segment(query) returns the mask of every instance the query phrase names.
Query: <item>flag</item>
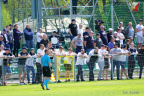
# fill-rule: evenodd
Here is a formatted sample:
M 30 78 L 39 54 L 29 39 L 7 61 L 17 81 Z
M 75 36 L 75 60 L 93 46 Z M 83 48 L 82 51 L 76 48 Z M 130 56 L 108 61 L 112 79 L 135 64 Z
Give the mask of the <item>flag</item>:
M 139 7 L 139 3 L 138 2 L 135 6 L 134 11 L 137 11 Z

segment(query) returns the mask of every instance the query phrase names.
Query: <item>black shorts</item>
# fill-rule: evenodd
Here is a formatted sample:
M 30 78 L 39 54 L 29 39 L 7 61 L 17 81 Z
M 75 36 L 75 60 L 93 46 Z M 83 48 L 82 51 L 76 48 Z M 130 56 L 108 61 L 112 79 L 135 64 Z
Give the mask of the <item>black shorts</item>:
M 67 72 L 68 69 L 70 72 L 71 68 L 71 64 L 64 64 L 64 66 Z
M 109 62 L 108 58 L 103 59 L 105 60 L 105 62 L 104 69 L 108 69 L 109 67 Z
M 51 77 L 51 71 L 49 67 L 43 67 L 43 73 L 44 77 Z

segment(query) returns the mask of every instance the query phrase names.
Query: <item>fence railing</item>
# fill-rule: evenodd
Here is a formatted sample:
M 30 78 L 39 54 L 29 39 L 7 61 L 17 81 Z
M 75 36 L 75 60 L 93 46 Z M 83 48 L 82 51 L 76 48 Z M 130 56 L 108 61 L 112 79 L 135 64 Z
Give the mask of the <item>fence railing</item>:
M 79 81 L 78 78 L 78 73 L 81 79 L 93 81 L 94 79 L 98 78 L 98 80 L 105 79 L 103 80 L 114 79 L 122 79 L 123 77 L 129 79 L 129 78 L 132 79 L 133 77 L 137 77 L 141 78 L 142 76 L 143 71 L 142 70 L 144 66 L 144 56 L 140 54 L 132 54 L 128 56 L 122 55 L 111 55 L 103 56 L 104 58 L 100 60 L 98 59 L 91 62 L 88 62 L 81 64 L 83 66 L 78 66 L 76 65 L 77 57 L 73 56 L 56 56 L 51 58 L 51 62 L 53 67 L 55 79 L 58 80 L 62 80 L 63 82 L 63 79 L 69 80 L 70 79 L 75 81 Z M 43 81 L 43 79 L 42 70 L 39 62 L 36 62 L 36 57 L 22 58 L 14 57 L 16 58 L 0 58 L 0 78 L 1 85 L 4 85 L 7 81 L 8 85 L 10 82 L 11 84 L 16 83 L 25 82 L 25 81 L 29 83 L 31 82 L 34 83 L 42 83 Z M 23 75 L 26 71 L 27 74 L 24 78 Z M 115 72 L 115 68 L 116 66 L 116 70 Z M 125 74 L 125 76 L 122 75 Z M 27 80 L 24 79 L 28 78 L 27 79 Z

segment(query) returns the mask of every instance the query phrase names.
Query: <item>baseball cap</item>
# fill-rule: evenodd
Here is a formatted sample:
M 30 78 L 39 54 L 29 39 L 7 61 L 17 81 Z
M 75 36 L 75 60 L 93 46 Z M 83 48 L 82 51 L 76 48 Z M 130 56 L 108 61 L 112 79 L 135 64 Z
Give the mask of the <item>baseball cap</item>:
M 61 46 L 59 46 L 59 49 L 63 49 L 63 47 Z
M 72 18 L 72 22 L 77 20 L 73 19 Z
M 118 46 L 118 43 L 113 44 L 116 45 Z
M 81 51 L 86 51 L 83 49 L 81 49 Z
M 123 22 L 120 22 L 120 24 L 123 24 Z
M 3 31 L 8 31 L 5 29 L 3 29 Z
M 22 49 L 26 49 L 27 51 L 27 47 L 23 47 Z
M 5 48 L 5 52 L 7 50 L 10 50 L 10 48 Z
M 110 27 L 108 31 L 113 31 L 112 27 L 111 29 Z
M 141 19 L 139 19 L 139 21 L 144 21 Z
M 11 24 L 9 24 L 9 26 L 14 26 Z
M 116 30 L 114 33 L 115 34 L 117 34 Z
M 86 29 L 89 29 L 89 27 L 86 27 Z
M 97 33 L 96 36 L 100 35 L 101 34 Z

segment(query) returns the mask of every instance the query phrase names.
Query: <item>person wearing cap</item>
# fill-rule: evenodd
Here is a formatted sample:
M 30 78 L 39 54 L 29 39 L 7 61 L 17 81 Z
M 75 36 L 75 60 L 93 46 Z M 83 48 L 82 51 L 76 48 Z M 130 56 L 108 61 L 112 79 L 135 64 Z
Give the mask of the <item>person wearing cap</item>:
M 100 34 L 98 32 L 96 35 L 96 39 L 94 41 L 94 47 L 98 47 L 100 50 L 102 43 L 102 39 L 101 41 Z
M 129 21 L 128 26 L 125 30 L 125 38 L 128 39 L 131 35 L 134 39 L 135 38 L 135 34 L 134 29 L 132 26 L 132 22 L 130 22 Z
M 56 57 L 59 56 L 60 56 L 60 57 L 58 57 L 57 62 L 58 66 L 57 64 L 58 70 L 58 75 L 59 77 L 57 82 L 60 83 L 61 82 L 59 78 L 60 78 L 60 74 L 61 70 L 60 71 L 61 66 L 60 68 L 61 63 L 61 56 L 66 57 L 64 56 L 66 56 L 65 51 L 64 52 L 62 45 L 61 47 L 60 45 L 58 50 L 55 50 L 55 53 Z
M 4 76 L 4 85 L 8 85 L 6 84 L 6 80 L 12 75 L 12 72 L 10 66 L 11 62 L 10 62 L 12 57 L 13 59 L 14 57 L 15 56 L 10 53 L 10 49 L 8 48 L 5 49 L 5 50 L 5 54 L 4 52 L 3 55 L 4 57 L 3 62 Z M 7 75 L 5 74 L 8 73 Z
M 125 34 L 125 30 L 123 26 L 123 22 L 120 22 L 120 23 L 116 30 L 118 33 L 118 29 L 121 29 L 121 32 L 124 36 Z
M 111 28 L 110 27 L 107 33 L 108 44 L 111 40 L 112 35 L 113 37 L 113 29 Z
M 95 47 L 95 48 L 91 50 L 88 56 L 87 61 L 87 65 L 89 69 L 89 81 L 94 81 L 94 74 L 93 70 L 95 66 L 96 60 L 97 62 L 99 58 L 102 58 L 102 56 L 99 51 L 98 53 L 99 50 L 98 47 Z
M 99 52 L 102 56 L 102 58 L 99 58 L 98 61 L 99 70 L 98 79 L 96 80 L 102 80 L 101 76 L 102 78 L 102 74 L 104 67 L 104 59 L 105 55 L 109 54 L 108 53 L 105 49 L 105 45 L 103 43 L 101 46 L 101 49 L 99 49 Z
M 123 74 L 124 73 L 127 79 L 130 79 L 127 74 L 126 71 L 125 67 L 127 59 L 128 54 L 130 53 L 127 49 L 127 45 L 125 43 L 122 50 L 121 49 L 122 53 L 122 54 L 119 59 L 121 60 L 121 79 L 124 79 L 122 78 Z
M 9 34 L 8 34 L 6 29 L 4 29 L 3 32 L 3 34 L 2 34 L 4 38 L 4 40 L 3 40 L 5 44 L 6 49 L 7 48 L 10 48 L 12 53 L 12 50 L 13 44 L 10 43 L 12 43 L 11 39 Z M 9 46 L 11 45 L 12 47 Z
M 140 18 L 139 23 L 140 24 L 136 25 L 137 39 L 137 49 L 139 49 L 140 48 L 142 43 L 144 43 L 144 38 L 142 34 L 143 32 L 144 27 L 142 23 L 144 21 L 141 19 Z
M 119 59 L 121 54 L 122 54 L 121 48 L 119 48 L 117 42 L 116 44 L 115 42 L 114 47 L 115 48 L 111 49 L 110 54 L 113 55 L 113 66 L 111 66 L 111 80 L 113 80 L 113 75 L 115 67 L 116 65 L 117 73 L 117 80 L 120 80 L 120 75 L 119 77 L 120 69 L 120 63 L 121 65 L 120 59 Z
M 30 84 L 30 71 L 32 71 L 32 84 L 35 84 L 35 71 L 33 62 L 35 57 L 36 57 L 35 51 L 34 48 L 31 48 L 31 50 L 29 54 L 30 56 L 31 57 L 27 59 L 26 64 L 27 78 L 28 84 Z
M 70 75 L 69 74 L 71 70 L 72 64 L 72 59 L 73 61 L 75 57 L 71 58 L 73 57 L 65 57 L 64 60 L 64 65 L 66 72 L 66 78 L 70 78 Z M 68 48 L 68 52 L 65 53 L 66 56 L 76 56 L 77 54 L 72 51 L 72 48 Z M 65 82 L 70 82 L 70 79 L 66 79 Z
M 136 48 L 133 46 L 135 46 L 133 42 L 130 44 L 129 52 L 130 50 L 130 55 L 128 57 L 128 75 L 130 79 L 133 79 L 133 73 L 135 66 L 135 62 L 136 64 L 135 59 L 135 55 L 138 53 Z
M 86 38 L 85 37 L 84 45 L 86 48 L 87 55 L 89 55 L 89 53 L 94 47 L 94 41 L 93 36 L 93 32 L 91 32 L 93 31 L 89 32 L 89 36 Z
M 111 40 L 108 44 L 108 50 L 110 53 L 111 49 L 115 48 L 114 47 L 115 39 L 114 37 L 111 37 Z
M 105 27 L 103 26 L 100 27 L 101 30 L 97 32 L 100 34 L 100 38 L 101 38 L 104 45 L 107 45 L 108 40 L 107 39 L 107 35 L 105 31 Z
M 81 81 L 85 81 L 83 77 L 83 64 L 86 64 L 85 59 L 87 58 L 87 54 L 86 54 L 84 49 L 80 49 L 82 50 L 78 53 L 77 58 L 76 65 L 78 69 L 78 72 L 76 76 L 77 82 L 80 81 L 79 78 L 80 76 L 81 80 Z
M 18 49 L 20 49 L 20 41 L 21 37 L 19 37 L 23 34 L 18 30 L 18 25 L 16 23 L 14 26 L 13 33 L 14 43 L 14 47 L 13 54 L 16 56 L 18 56 Z
M 18 57 L 19 57 L 18 62 L 18 67 L 19 75 L 19 79 L 20 85 L 25 85 L 24 80 L 26 76 L 26 66 L 25 65 L 26 61 L 29 56 L 28 52 L 27 51 L 27 47 L 23 47 L 21 52 L 19 52 Z M 23 71 L 23 77 L 21 81 L 21 75 Z
M 45 34 L 44 33 L 43 38 L 40 42 L 40 44 L 44 44 L 45 48 L 47 47 L 49 42 L 47 38 L 47 35 Z
M 138 49 L 138 53 L 139 53 L 136 58 L 138 62 L 139 68 L 140 66 L 140 70 L 139 73 L 140 71 L 139 75 L 139 79 L 143 78 L 142 77 L 142 74 L 143 70 L 142 72 L 144 65 L 144 45 L 143 43 L 140 49 Z
M 13 25 L 11 24 L 9 24 L 10 28 L 9 33 L 10 34 L 12 35 L 13 33 L 12 29 Z M 12 39 L 13 39 L 13 38 L 12 37 Z
M 37 51 L 37 55 L 36 64 L 37 70 L 35 82 L 38 83 L 42 83 L 42 74 L 41 61 L 41 57 L 44 56 L 45 52 L 44 51 L 45 49 L 43 44 L 40 44 L 40 47 Z
M 83 34 L 84 39 L 89 36 L 89 29 L 90 31 L 89 27 L 86 27 L 85 32 Z
M 70 25 L 69 23 L 68 29 L 69 27 L 69 32 L 71 36 L 70 37 L 71 41 L 75 36 L 76 38 L 78 31 L 76 21 L 75 19 L 72 19 L 72 23 Z
M 43 32 L 42 28 L 39 28 L 39 32 L 36 33 L 37 41 L 37 49 L 41 48 L 40 47 L 40 42 L 43 38 L 44 33 Z
M 81 37 L 81 33 L 78 33 L 78 36 L 74 37 L 71 43 L 71 49 L 74 45 L 75 51 L 77 54 L 78 54 L 83 47 L 83 39 Z
M 57 33 L 56 31 L 53 31 L 53 33 L 50 37 L 49 35 L 49 41 L 53 44 L 51 45 L 55 48 L 59 48 L 59 44 L 58 43 L 59 43 Z M 53 41 L 56 42 L 56 43 L 53 43 Z
M 25 29 L 24 30 L 24 35 L 26 42 L 26 46 L 29 50 L 29 46 L 31 48 L 34 48 L 33 41 L 33 37 L 34 33 L 31 29 L 29 24 L 27 24 Z

